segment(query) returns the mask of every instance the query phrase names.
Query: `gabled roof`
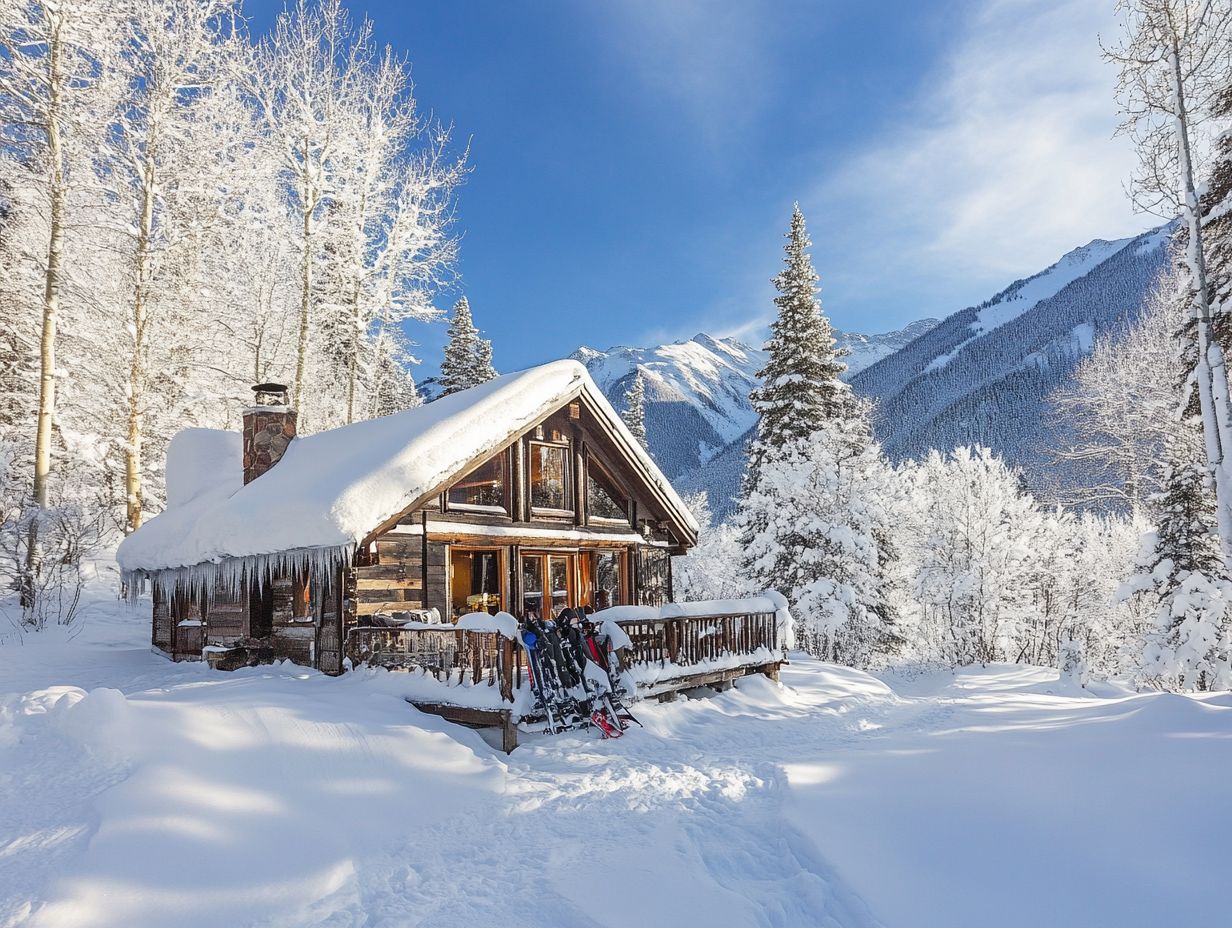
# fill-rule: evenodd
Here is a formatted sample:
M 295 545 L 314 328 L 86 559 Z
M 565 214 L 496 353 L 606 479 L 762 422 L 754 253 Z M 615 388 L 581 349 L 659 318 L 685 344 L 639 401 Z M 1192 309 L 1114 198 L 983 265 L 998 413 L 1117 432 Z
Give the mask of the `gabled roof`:
M 581 397 L 646 476 L 660 504 L 688 534 L 696 536 L 697 523 L 666 478 L 634 438 L 580 363 L 566 359 L 497 378 L 483 385 L 442 398 L 422 407 L 296 439 L 276 466 L 251 483 L 235 489 L 240 462 L 221 463 L 234 449 L 233 433 L 191 432 L 233 436 L 229 441 L 175 436 L 169 449 L 169 464 L 175 465 L 192 454 L 179 455 L 177 446 L 195 441 L 218 450 L 219 483 L 203 487 L 199 468 L 191 481 L 193 492 L 172 500 L 168 508 L 125 539 L 117 551 L 118 564 L 127 575 L 186 569 L 237 559 L 252 560 L 293 552 L 349 549 L 441 487 L 463 475 L 469 467 L 504 447 L 520 434 L 571 400 Z

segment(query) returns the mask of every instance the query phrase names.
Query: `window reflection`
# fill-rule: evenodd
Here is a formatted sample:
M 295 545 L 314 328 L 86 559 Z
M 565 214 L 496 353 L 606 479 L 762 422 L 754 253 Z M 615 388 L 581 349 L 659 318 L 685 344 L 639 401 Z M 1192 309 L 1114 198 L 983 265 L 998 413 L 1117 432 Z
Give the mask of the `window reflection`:
M 531 505 L 535 508 L 563 510 L 570 510 L 568 478 L 568 449 L 564 447 L 535 443 L 531 443 L 530 450 Z
M 505 508 L 505 454 L 500 454 L 481 465 L 448 490 L 448 500 L 451 506 L 469 506 L 487 508 Z

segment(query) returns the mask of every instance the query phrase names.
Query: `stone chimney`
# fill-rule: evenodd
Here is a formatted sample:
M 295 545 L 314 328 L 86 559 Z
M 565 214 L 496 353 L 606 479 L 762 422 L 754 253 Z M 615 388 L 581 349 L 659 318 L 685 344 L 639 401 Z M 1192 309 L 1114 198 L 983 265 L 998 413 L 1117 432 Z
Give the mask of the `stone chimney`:
M 243 410 L 243 483 L 248 484 L 277 464 L 296 435 L 297 413 L 289 404 L 286 386 L 274 383 L 263 383 L 252 387 L 255 394 L 254 405 Z

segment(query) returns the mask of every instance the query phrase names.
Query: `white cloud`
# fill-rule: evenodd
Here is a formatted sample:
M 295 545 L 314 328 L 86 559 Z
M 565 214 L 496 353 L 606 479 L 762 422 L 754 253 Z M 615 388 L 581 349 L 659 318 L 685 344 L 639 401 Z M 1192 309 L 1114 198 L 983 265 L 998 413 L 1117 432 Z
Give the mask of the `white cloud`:
M 724 0 L 624 0 L 618 3 L 599 4 L 594 8 L 608 29 L 607 40 L 633 74 L 652 93 L 679 106 L 712 145 L 742 127 L 771 90 L 771 47 L 777 24 L 773 4 Z
M 953 290 L 953 310 L 988 289 L 1047 266 L 1064 252 L 1092 238 L 1116 238 L 1153 225 L 1151 218 L 1134 214 L 1122 187 L 1135 161 L 1128 142 L 1112 138 L 1117 121 L 1113 96 L 1114 69 L 1101 60 L 1098 35 L 1114 32 L 1111 5 L 1084 0 L 1001 0 L 984 4 L 971 15 L 942 66 L 913 93 L 887 129 L 826 176 L 806 202 L 815 241 L 825 253 L 829 277 L 843 291 L 887 282 L 891 292 L 915 291 L 940 299 Z

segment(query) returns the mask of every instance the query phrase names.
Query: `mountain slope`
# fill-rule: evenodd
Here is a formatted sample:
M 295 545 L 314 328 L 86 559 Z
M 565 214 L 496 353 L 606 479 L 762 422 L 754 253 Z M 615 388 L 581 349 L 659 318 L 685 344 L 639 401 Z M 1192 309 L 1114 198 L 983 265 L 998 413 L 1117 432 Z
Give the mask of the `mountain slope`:
M 641 369 L 646 389 L 647 438 L 656 460 L 668 476 L 675 478 L 707 464 L 719 454 L 723 454 L 754 425 L 756 418 L 748 397 L 758 383 L 757 372 L 765 365 L 765 353 L 733 339 L 700 334 L 689 340 L 647 348 L 619 346 L 603 351 L 583 346 L 570 356 L 586 365 L 592 377 L 617 408 L 623 408 L 623 396 L 637 370 Z M 850 351 L 847 361 L 851 374 L 889 355 L 937 323 L 926 318 L 895 332 L 872 335 L 835 332 L 839 345 Z
M 1057 437 L 1047 411 L 1046 395 L 1069 379 L 1076 364 L 1098 336 L 1135 319 L 1147 293 L 1167 262 L 1170 227 L 1164 226 L 1131 239 L 1109 242 L 1098 240 L 1072 251 L 1042 273 L 1017 281 L 985 303 L 956 313 L 898 352 L 861 371 L 852 380 L 854 389 L 878 401 L 874 427 L 888 454 L 897 459 L 920 456 L 935 448 L 945 450 L 961 444 L 984 443 L 1026 471 L 1029 485 L 1039 490 L 1082 478 L 1076 471 L 1058 471 L 1045 450 Z

